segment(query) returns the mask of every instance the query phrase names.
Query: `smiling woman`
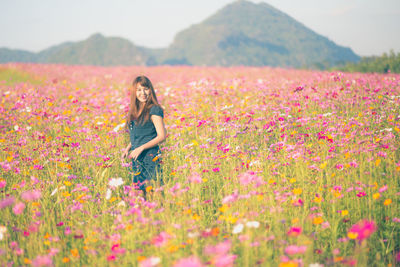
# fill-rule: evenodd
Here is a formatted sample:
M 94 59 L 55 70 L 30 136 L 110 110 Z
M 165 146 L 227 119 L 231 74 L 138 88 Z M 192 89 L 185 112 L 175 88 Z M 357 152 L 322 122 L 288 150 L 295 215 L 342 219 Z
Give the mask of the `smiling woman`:
M 130 137 L 130 141 L 123 154 L 123 158 L 129 157 L 132 161 L 133 173 L 133 182 L 137 188 L 146 193 L 145 187 L 150 180 L 161 179 L 161 175 L 160 158 L 161 154 L 158 144 L 162 142 L 166 139 L 166 132 L 163 117 L 164 117 L 163 110 L 157 100 L 153 86 L 150 80 L 144 76 L 137 76 L 133 82 L 131 93 L 131 101 L 126 124 L 129 130 Z

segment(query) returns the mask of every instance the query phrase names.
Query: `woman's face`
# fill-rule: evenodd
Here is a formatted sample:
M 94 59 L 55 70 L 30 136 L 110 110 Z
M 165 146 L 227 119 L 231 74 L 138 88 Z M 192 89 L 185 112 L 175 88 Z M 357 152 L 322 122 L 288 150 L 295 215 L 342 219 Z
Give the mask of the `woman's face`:
M 136 96 L 139 101 L 143 103 L 145 103 L 148 99 L 150 96 L 151 91 L 150 88 L 144 87 L 139 84 L 137 84 L 136 91 Z

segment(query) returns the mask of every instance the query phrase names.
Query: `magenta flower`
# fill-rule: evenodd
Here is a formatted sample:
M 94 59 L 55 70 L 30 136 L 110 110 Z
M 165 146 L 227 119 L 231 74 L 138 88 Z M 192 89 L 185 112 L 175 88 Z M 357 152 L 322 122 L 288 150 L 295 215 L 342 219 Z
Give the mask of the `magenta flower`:
M 376 223 L 373 221 L 363 220 L 355 224 L 349 229 L 349 233 L 355 234 L 356 235 L 356 239 L 360 241 L 360 242 L 369 237 L 374 233 L 377 229 Z
M 176 267 L 203 267 L 206 265 L 203 265 L 197 256 L 189 256 L 191 257 L 181 259 L 176 262 L 173 266 Z
M 287 233 L 288 237 L 289 236 L 295 237 L 301 234 L 302 230 L 302 228 L 298 227 L 291 227 Z

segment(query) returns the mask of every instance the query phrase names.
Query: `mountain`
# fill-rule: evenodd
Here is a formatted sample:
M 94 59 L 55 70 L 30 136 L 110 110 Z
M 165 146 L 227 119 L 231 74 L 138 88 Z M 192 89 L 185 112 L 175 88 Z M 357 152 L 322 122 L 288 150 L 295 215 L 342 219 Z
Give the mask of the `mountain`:
M 146 63 L 149 58 L 145 48 L 133 45 L 131 42 L 125 39 L 116 37 L 109 37 L 107 38 L 100 34 L 95 34 L 83 41 L 74 43 L 70 42 L 64 43 L 60 45 L 49 48 L 38 53 L 38 62 L 49 63 L 81 64 L 100 65 L 104 66 L 121 65 L 146 65 Z
M 178 33 L 164 56 L 164 62 L 178 62 L 196 65 L 217 65 L 228 66 L 232 65 L 279 66 L 301 67 L 308 66 L 328 66 L 347 61 L 356 62 L 360 58 L 349 48 L 339 46 L 328 39 L 314 32 L 284 13 L 265 3 L 256 4 L 248 1 L 237 1 L 226 6 L 204 21 Z
M 112 66 L 119 65 L 151 65 L 157 61 L 150 55 L 154 52 L 150 49 L 133 45 L 131 42 L 125 39 L 116 37 L 105 37 L 98 33 L 91 36 L 87 39 L 79 42 L 66 42 L 59 45 L 53 46 L 38 53 L 32 53 L 20 50 L 12 50 L 5 48 L 0 48 L 0 62 L 8 62 L 12 61 L 17 62 L 54 63 L 90 65 Z
M 284 13 L 265 3 L 256 4 L 248 1 L 238 0 L 226 6 L 213 15 L 198 24 L 193 25 L 177 34 L 169 47 L 162 49 L 153 49 L 137 46 L 125 39 L 116 37 L 105 37 L 100 34 L 94 34 L 87 39 L 79 42 L 67 42 L 44 50 L 38 53 L 0 48 L 0 62 L 29 62 L 76 64 L 111 66 L 116 65 L 191 65 L 224 66 L 240 65 L 261 66 L 302 67 L 325 68 L 346 62 L 357 62 L 360 58 L 349 48 L 336 45 L 333 41 L 314 32 Z
M 5 48 L 0 48 L 0 63 L 15 62 L 37 62 L 37 57 L 35 53 L 30 52 L 22 50 L 16 50 Z

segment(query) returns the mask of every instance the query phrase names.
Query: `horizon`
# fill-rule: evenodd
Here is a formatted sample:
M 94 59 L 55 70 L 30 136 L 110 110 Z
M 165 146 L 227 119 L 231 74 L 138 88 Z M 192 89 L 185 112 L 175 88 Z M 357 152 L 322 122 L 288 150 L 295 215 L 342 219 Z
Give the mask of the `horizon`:
M 156 0 L 151 0 L 144 3 L 140 3 L 122 0 L 111 6 L 105 1 L 98 1 L 90 0 L 83 2 L 72 0 L 67 3 L 59 1 L 44 0 L 38 5 L 27 0 L 14 1 L 10 0 L 0 1 L 0 9 L 4 13 L 0 17 L 0 28 L 6 38 L 0 41 L 0 47 L 33 52 L 38 52 L 60 43 L 82 41 L 97 33 L 107 37 L 119 37 L 129 40 L 135 45 L 150 48 L 166 48 L 172 43 L 176 34 L 192 25 L 200 23 L 227 5 L 236 1 L 221 0 L 217 1 L 205 0 L 200 3 L 189 1 L 184 2 L 173 0 L 167 3 Z M 315 0 L 305 0 L 299 3 L 288 0 L 270 0 L 266 1 L 249 1 L 257 4 L 264 2 L 285 13 L 315 32 L 329 39 L 338 45 L 351 48 L 357 55 L 364 56 L 380 55 L 391 50 L 400 53 L 400 37 L 397 33 L 396 26 L 400 24 L 400 1 L 392 0 L 386 0 L 384 7 L 379 0 L 353 0 L 349 1 L 339 0 L 334 3 L 325 3 Z M 132 14 L 132 10 L 145 10 L 140 12 Z M 149 19 L 148 14 L 152 14 L 156 19 Z M 129 27 L 136 24 L 136 20 L 140 22 L 137 27 Z M 96 4 L 96 12 L 91 11 Z M 59 9 L 63 10 L 62 14 L 57 13 Z M 30 26 L 27 32 L 26 24 Z M 160 8 L 150 8 L 156 6 Z

